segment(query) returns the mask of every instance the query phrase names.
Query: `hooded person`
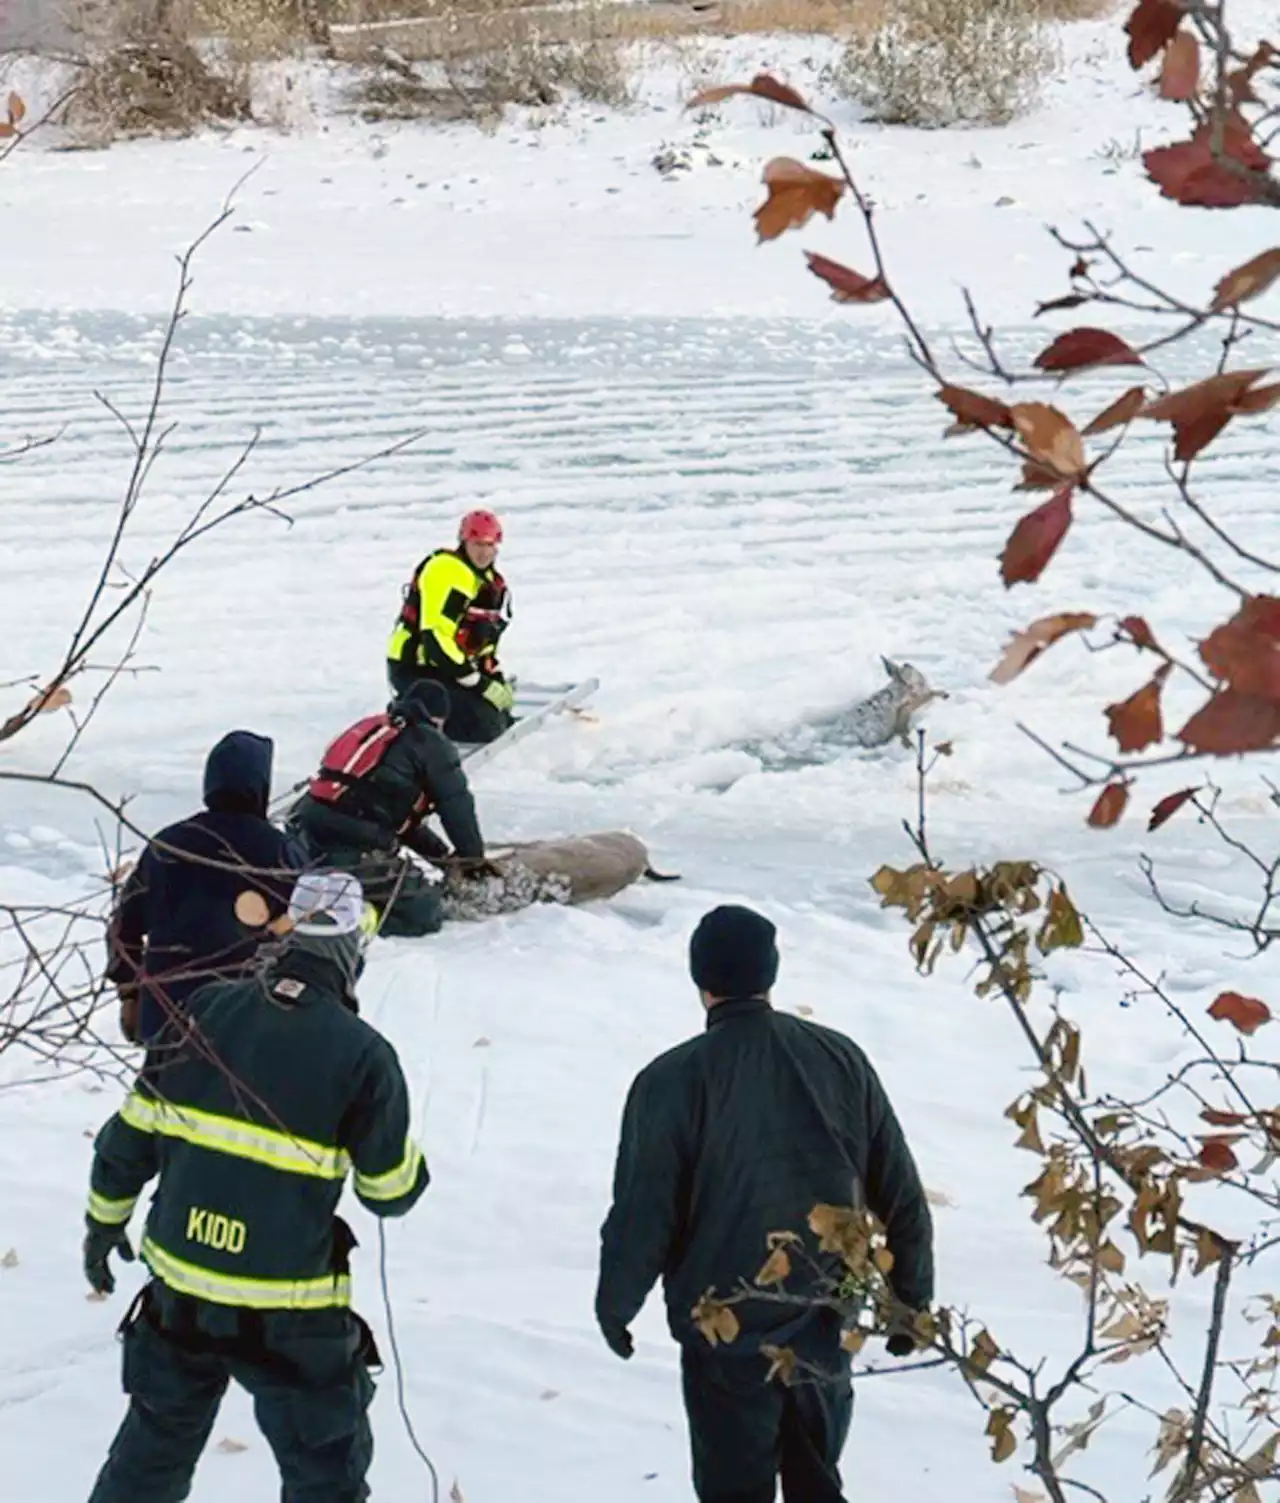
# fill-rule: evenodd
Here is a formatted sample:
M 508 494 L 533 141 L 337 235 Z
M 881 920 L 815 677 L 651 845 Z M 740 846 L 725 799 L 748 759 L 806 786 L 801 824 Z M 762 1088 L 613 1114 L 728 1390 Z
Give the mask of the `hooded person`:
M 438 931 L 444 921 L 439 888 L 405 852 L 436 862 L 456 860 L 463 875 L 490 874 L 471 791 L 456 747 L 442 731 L 450 703 L 444 687 L 430 679 L 419 679 L 393 700 L 384 714 L 368 716 L 348 727 L 326 747 L 319 769 L 287 818 L 314 864 L 354 873 L 379 914 L 379 932 L 389 937 L 418 937 Z M 426 822 L 434 814 L 448 839 L 441 839 Z
M 223 737 L 209 752 L 204 771 L 204 810 L 161 830 L 150 840 L 122 886 L 109 927 L 107 979 L 116 986 L 121 1001 L 121 1028 L 132 1042 L 153 1045 L 184 1012 L 187 999 L 207 981 L 241 977 L 251 966 L 271 922 L 285 914 L 294 876 L 304 863 L 304 850 L 293 836 L 273 826 L 267 817 L 273 758 L 271 739 L 239 729 Z

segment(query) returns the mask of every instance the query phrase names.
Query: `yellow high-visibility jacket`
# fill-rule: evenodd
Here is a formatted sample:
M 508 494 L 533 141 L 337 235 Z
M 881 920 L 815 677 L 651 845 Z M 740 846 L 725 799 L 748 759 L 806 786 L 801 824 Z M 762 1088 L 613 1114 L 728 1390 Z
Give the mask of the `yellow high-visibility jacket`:
M 505 619 L 480 642 L 469 641 L 468 620 L 477 609 L 493 614 L 506 609 L 508 592 L 503 578 L 493 567 L 478 571 L 459 548 L 435 551 L 419 565 L 405 591 L 403 604 L 388 646 L 388 658 L 395 663 L 432 668 L 454 678 L 470 672 L 478 659 L 492 657 L 497 636 L 505 626 Z

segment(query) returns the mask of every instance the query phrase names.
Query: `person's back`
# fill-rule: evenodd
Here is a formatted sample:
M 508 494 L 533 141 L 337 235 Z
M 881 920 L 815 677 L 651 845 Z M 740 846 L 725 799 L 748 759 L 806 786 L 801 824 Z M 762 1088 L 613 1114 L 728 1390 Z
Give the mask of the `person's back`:
M 219 740 L 207 758 L 204 783 L 205 810 L 163 829 L 150 841 L 124 884 L 109 930 L 107 978 L 120 989 L 126 1034 L 140 1042 L 152 1042 L 197 989 L 212 980 L 245 974 L 268 932 L 268 923 L 284 914 L 294 874 L 304 862 L 297 840 L 267 820 L 273 749 L 270 739 L 239 730 Z
M 688 1214 L 670 1249 L 663 1272 L 671 1333 L 682 1342 L 695 1337 L 692 1308 L 707 1288 L 731 1289 L 763 1263 L 768 1233 L 786 1228 L 803 1232 L 815 1204 L 849 1206 L 867 1200 L 894 1225 L 900 1242 L 927 1252 L 928 1224 L 911 1229 L 918 1212 L 913 1165 L 898 1158 L 899 1137 L 886 1131 L 884 1094 L 865 1054 L 844 1035 L 775 1010 L 763 998 L 723 1001 L 709 1012 L 706 1032 L 655 1061 L 642 1076 L 643 1090 L 679 1106 L 680 1119 L 689 1133 Z M 740 1308 L 745 1347 L 795 1323 L 795 1310 L 762 1303 Z M 899 1275 L 918 1301 L 927 1275 L 904 1266 Z M 817 1264 L 832 1272 L 839 1261 L 813 1250 Z
M 379 1217 L 403 1215 L 429 1183 L 425 1160 L 409 1134 L 409 1103 L 403 1075 L 391 1045 L 355 1014 L 354 983 L 361 969 L 363 893 L 350 875 L 326 873 L 300 877 L 288 911 L 293 929 L 281 952 L 249 981 L 212 984 L 196 996 L 201 1044 L 141 1079 L 96 1138 L 84 1253 L 85 1275 L 99 1294 L 114 1291 L 109 1254 L 133 1257 L 125 1229 L 143 1187 L 158 1174 L 140 1253 L 152 1276 L 121 1326 L 129 1410 L 95 1486 L 90 1503 L 171 1503 L 185 1496 L 226 1387 L 233 1378 L 253 1395 L 257 1420 L 279 1461 L 286 1499 L 323 1498 L 328 1503 L 361 1503 L 373 1448 L 367 1415 L 377 1354 L 368 1328 L 351 1309 L 349 1256 L 356 1241 L 336 1210 L 349 1173 L 358 1199 Z
M 695 1488 L 701 1503 L 772 1503 L 780 1475 L 786 1503 L 843 1503 L 838 1465 L 852 1415 L 849 1359 L 829 1294 L 840 1283 L 840 1260 L 823 1253 L 808 1221 L 816 1205 L 865 1206 L 883 1222 L 893 1263 L 889 1277 L 896 1297 L 907 1312 L 926 1308 L 933 1298 L 932 1223 L 917 1170 L 885 1092 L 864 1053 L 845 1035 L 774 1011 L 770 999 L 779 964 L 773 925 L 751 910 L 724 906 L 704 916 L 690 943 L 690 970 L 706 1011 L 706 1032 L 659 1057 L 636 1076 L 624 1110 L 610 1211 L 602 1228 L 596 1315 L 607 1344 L 624 1360 L 633 1354 L 629 1327 L 658 1277 L 663 1280 L 670 1329 L 682 1348 L 683 1395 L 689 1423 Z M 730 1344 L 713 1347 L 698 1327 L 693 1310 L 707 1292 L 725 1296 L 751 1289 L 775 1232 L 796 1236 L 787 1288 L 797 1304 L 748 1298 L 734 1304 L 741 1331 Z M 796 1386 L 778 1382 L 761 1350 L 765 1344 L 786 1348 L 823 1378 Z M 889 1351 L 901 1356 L 913 1343 L 895 1330 Z
M 449 710 L 446 692 L 432 680 L 419 680 L 389 705 L 386 715 L 365 717 L 333 740 L 322 757 L 321 766 L 287 818 L 314 862 L 355 873 L 379 915 L 380 932 L 390 937 L 416 937 L 436 932 L 444 922 L 438 888 L 402 851 L 402 847 L 433 862 L 452 857 L 481 864 L 485 852 L 473 799 L 457 750 L 440 729 Z M 425 822 L 432 813 L 438 817 L 452 847 L 433 833 Z

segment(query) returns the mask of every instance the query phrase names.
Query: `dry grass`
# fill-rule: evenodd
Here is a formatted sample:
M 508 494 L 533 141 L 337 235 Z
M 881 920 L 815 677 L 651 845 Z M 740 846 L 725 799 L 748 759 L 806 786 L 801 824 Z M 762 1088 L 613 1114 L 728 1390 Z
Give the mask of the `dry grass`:
M 938 128 L 961 123 L 1004 124 L 1029 108 L 1058 63 L 1058 54 L 1047 8 L 1040 0 L 898 0 L 890 14 L 868 33 L 851 37 L 833 77 L 835 87 L 864 106 L 874 119 L 889 123 Z

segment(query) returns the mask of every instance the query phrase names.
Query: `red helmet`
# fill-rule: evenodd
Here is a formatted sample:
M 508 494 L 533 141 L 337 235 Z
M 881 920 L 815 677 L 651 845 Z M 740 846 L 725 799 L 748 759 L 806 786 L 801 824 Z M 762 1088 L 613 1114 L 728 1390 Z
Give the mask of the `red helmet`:
M 487 510 L 472 510 L 462 518 L 459 530 L 459 540 L 464 543 L 469 541 L 484 544 L 499 545 L 503 539 L 503 531 L 501 522 L 495 514 Z

